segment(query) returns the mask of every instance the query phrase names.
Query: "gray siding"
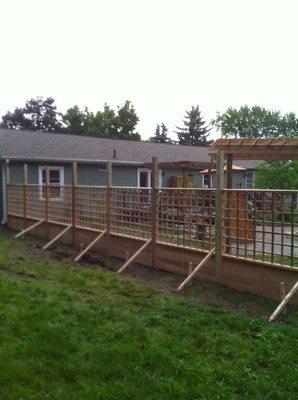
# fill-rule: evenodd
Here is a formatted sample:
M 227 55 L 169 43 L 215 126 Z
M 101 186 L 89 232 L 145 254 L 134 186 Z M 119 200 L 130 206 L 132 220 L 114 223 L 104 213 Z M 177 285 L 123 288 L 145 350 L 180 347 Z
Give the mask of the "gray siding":
M 99 165 L 83 164 L 78 164 L 78 185 L 97 185 L 102 186 L 106 185 L 106 172 L 105 165 L 103 170 Z M 122 166 L 124 167 L 113 166 L 113 185 L 118 186 L 137 186 L 137 167 Z M 49 166 L 64 167 L 64 184 L 72 184 L 72 167 L 70 164 L 28 163 L 28 182 L 32 184 L 39 184 L 39 167 L 48 165 Z M 10 177 L 11 183 L 23 183 L 23 163 L 10 163 Z
M 106 170 L 104 165 L 78 164 L 78 185 L 97 185 L 102 186 L 106 185 Z M 112 182 L 114 186 L 128 186 L 137 187 L 137 167 L 131 166 L 113 166 L 113 178 Z M 38 184 L 39 174 L 39 166 L 43 166 L 47 165 L 51 166 L 64 167 L 64 184 L 72 184 L 72 168 L 71 164 L 62 164 L 28 163 L 28 177 L 29 183 L 33 183 Z M 11 183 L 23 183 L 23 163 L 10 163 L 10 171 Z M 241 172 L 233 173 L 233 188 L 246 188 L 246 171 Z M 162 177 L 162 187 L 168 187 L 171 176 L 182 176 L 183 174 L 181 170 L 163 170 Z M 189 170 L 185 170 L 185 175 L 193 174 L 194 187 L 203 187 L 203 175 L 198 172 L 200 171 Z M 212 187 L 216 187 L 216 175 L 213 174 L 212 179 Z

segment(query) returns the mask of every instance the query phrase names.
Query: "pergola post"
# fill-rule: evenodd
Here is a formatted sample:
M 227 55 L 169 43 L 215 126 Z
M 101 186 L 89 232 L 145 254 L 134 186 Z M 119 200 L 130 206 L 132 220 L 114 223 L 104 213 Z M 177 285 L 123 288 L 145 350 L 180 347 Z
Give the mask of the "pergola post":
M 220 283 L 221 279 L 222 255 L 221 256 L 222 250 L 222 236 L 221 232 L 222 228 L 222 212 L 221 214 L 222 206 L 221 202 L 222 200 L 222 194 L 224 171 L 224 152 L 220 150 L 217 152 L 216 171 L 216 175 L 217 179 L 216 186 L 216 212 L 215 243 L 215 259 L 216 263 L 215 270 L 215 278 L 217 283 Z
M 232 189 L 233 185 L 233 176 L 232 172 L 233 162 L 233 154 L 227 154 L 227 187 L 228 189 Z

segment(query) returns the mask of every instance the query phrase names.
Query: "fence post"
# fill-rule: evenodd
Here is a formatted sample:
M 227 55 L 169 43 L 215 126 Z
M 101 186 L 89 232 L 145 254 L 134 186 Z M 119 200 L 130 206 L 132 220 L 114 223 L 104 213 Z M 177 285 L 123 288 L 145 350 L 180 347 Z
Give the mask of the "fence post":
M 77 163 L 75 160 L 72 164 L 72 243 L 74 247 L 76 243 L 76 196 L 77 176 Z
M 221 254 L 222 252 L 222 217 L 221 213 L 222 205 L 221 203 L 222 199 L 222 194 L 224 171 L 224 153 L 220 149 L 217 153 L 216 172 L 217 181 L 216 184 L 216 223 L 215 230 L 216 228 L 215 235 L 215 274 L 216 282 L 219 283 L 221 282 L 221 278 L 222 258 Z
M 112 163 L 110 160 L 107 164 L 107 176 L 106 197 L 106 247 L 106 256 L 110 257 L 110 237 L 112 229 L 111 213 L 112 203 Z
M 27 194 L 28 176 L 28 169 L 27 164 L 24 164 L 23 169 L 23 217 L 24 229 L 26 228 L 27 210 Z
M 151 222 L 152 228 L 151 226 L 152 250 L 152 267 L 158 269 L 157 260 L 157 252 L 158 230 L 158 216 L 159 212 L 158 201 L 158 157 L 152 157 L 152 177 L 151 181 L 152 185 L 151 192 Z
M 45 231 L 46 239 L 50 238 L 49 237 L 49 228 L 48 224 L 49 216 L 49 194 L 48 192 L 50 180 L 49 179 L 49 171 L 50 173 L 49 167 L 46 167 L 45 172 Z

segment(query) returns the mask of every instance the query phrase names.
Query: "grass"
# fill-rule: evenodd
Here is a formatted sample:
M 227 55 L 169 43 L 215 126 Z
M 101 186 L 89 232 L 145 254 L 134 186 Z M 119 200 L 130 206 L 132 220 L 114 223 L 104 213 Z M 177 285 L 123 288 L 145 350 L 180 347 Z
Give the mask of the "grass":
M 260 318 L 252 318 L 240 313 L 232 313 L 208 305 L 194 297 L 185 297 L 159 292 L 128 277 L 118 278 L 115 274 L 100 267 L 90 268 L 75 265 L 68 260 L 55 260 L 40 252 L 34 250 L 39 241 L 15 241 L 10 233 L 2 232 L 0 238 L 0 399 L 18 399 L 113 399 L 118 400 L 137 399 L 213 399 L 293 400 L 298 398 L 297 368 L 298 318 L 297 308 L 290 309 L 291 319 L 286 323 L 271 324 Z M 215 293 L 226 293 L 234 302 L 249 301 L 254 302 L 253 298 L 209 286 Z M 256 303 L 269 312 L 275 303 L 257 299 Z

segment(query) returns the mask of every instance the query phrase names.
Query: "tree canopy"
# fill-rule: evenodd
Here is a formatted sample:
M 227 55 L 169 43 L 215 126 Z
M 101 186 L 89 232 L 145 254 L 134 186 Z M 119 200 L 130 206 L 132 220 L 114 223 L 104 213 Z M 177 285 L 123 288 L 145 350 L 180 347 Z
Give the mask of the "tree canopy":
M 209 135 L 210 128 L 206 127 L 206 123 L 201 115 L 201 112 L 198 105 L 196 106 L 192 106 L 190 110 L 186 111 L 186 115 L 183 121 L 183 127 L 175 127 L 179 130 L 175 132 L 177 134 L 180 145 L 199 146 L 208 146 L 213 142 L 207 139 Z
M 298 188 L 298 161 L 297 160 L 293 161 L 269 161 L 264 163 L 257 167 L 255 174 L 255 185 L 257 188 L 272 189 L 279 189 L 290 190 Z
M 20 130 L 31 130 L 41 132 L 52 132 L 63 133 L 129 140 L 141 140 L 140 136 L 135 130 L 139 119 L 135 110 L 130 101 L 126 101 L 123 106 L 118 106 L 116 110 L 112 109 L 109 105 L 105 104 L 103 111 L 91 112 L 86 107 L 83 111 L 76 105 L 70 108 L 64 113 L 58 112 L 53 98 L 46 98 L 38 97 L 38 98 L 27 101 L 25 107 L 21 108 L 16 108 L 13 112 L 9 112 L 2 117 L 2 122 L 0 126 L 4 128 Z
M 168 136 L 168 129 L 164 123 L 160 123 L 162 124 L 157 124 L 155 131 L 154 136 L 150 137 L 149 141 L 151 142 L 158 143 L 170 144 L 174 143 L 172 139 Z
M 298 119 L 294 112 L 283 115 L 278 111 L 269 110 L 259 106 L 250 107 L 246 105 L 237 109 L 232 107 L 228 108 L 223 114 L 217 113 L 216 118 L 211 122 L 221 134 L 222 137 L 237 138 L 268 138 L 291 137 L 298 137 Z
M 36 97 L 38 98 L 28 100 L 23 108 L 17 108 L 12 112 L 8 112 L 2 117 L 2 121 L 0 125 L 1 128 L 30 130 L 42 132 L 47 132 L 56 131 L 59 129 L 60 125 L 57 118 L 58 114 L 54 99 L 50 97 L 44 99 L 41 97 Z

